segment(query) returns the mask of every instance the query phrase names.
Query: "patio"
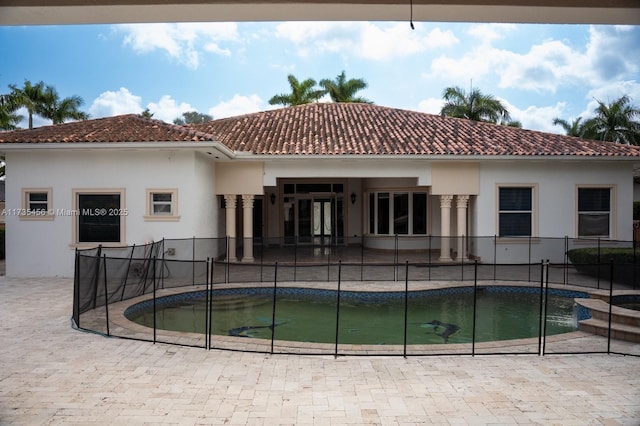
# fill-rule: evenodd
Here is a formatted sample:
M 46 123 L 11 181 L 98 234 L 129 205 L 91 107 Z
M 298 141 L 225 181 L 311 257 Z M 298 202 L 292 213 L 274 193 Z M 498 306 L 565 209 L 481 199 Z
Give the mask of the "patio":
M 141 424 L 145 423 L 198 424 L 325 424 L 609 424 L 636 425 L 640 419 L 640 358 L 611 355 L 486 356 L 394 357 L 353 357 L 269 355 L 198 349 L 104 337 L 74 330 L 70 327 L 72 283 L 71 279 L 15 279 L 0 277 L 0 423 L 13 424 Z

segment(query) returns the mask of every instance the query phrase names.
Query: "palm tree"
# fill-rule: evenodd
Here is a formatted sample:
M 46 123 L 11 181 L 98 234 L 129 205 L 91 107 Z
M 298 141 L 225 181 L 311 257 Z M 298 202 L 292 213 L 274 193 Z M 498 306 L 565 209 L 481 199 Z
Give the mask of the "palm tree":
M 21 88 L 11 84 L 8 86 L 11 90 L 11 95 L 13 98 L 16 105 L 27 108 L 28 116 L 29 129 L 33 129 L 33 114 L 40 115 L 41 111 L 41 107 L 44 101 L 44 95 L 45 87 L 44 82 L 41 81 L 33 86 L 29 80 L 25 80 L 24 86 Z
M 288 75 L 287 79 L 291 88 L 291 93 L 287 94 L 279 94 L 274 96 L 268 101 L 270 105 L 274 105 L 293 106 L 316 102 L 325 94 L 324 90 L 315 89 L 316 83 L 314 79 L 309 78 L 301 82 L 294 75 Z
M 508 123 L 512 120 L 508 111 L 501 102 L 490 95 L 485 95 L 478 89 L 473 89 L 467 94 L 465 90 L 459 87 L 448 87 L 443 92 L 443 99 L 446 101 L 441 110 L 441 115 L 468 119 L 476 121 L 495 123 L 501 122 Z
M 640 108 L 631 104 L 630 98 L 625 95 L 614 101 L 608 105 L 597 99 L 598 105 L 594 111 L 595 116 L 589 119 L 584 123 L 585 131 L 585 137 L 604 141 L 608 141 L 625 144 L 640 145 L 640 121 L 636 120 L 640 117 Z
M 19 106 L 16 105 L 14 97 L 9 94 L 7 95 L 0 95 L 0 130 L 13 130 L 17 128 L 17 126 L 23 117 L 15 113 Z
M 566 136 L 585 137 L 585 122 L 582 122 L 582 116 L 575 119 L 570 123 L 563 119 L 557 117 L 553 119 L 553 125 L 559 125 L 564 129 Z
M 41 81 L 34 85 L 29 80 L 25 80 L 24 86 L 20 88 L 14 85 L 9 85 L 11 92 L 11 96 L 18 107 L 24 107 L 27 109 L 29 122 L 29 129 L 33 129 L 33 114 L 38 115 L 44 118 L 52 120 L 54 124 L 58 124 L 70 119 L 83 120 L 89 118 L 88 114 L 80 111 L 79 108 L 84 102 L 81 97 L 77 96 L 68 97 L 61 100 L 57 92 L 53 86 L 47 86 Z
M 319 83 L 326 91 L 334 102 L 351 103 L 361 103 L 374 104 L 371 101 L 361 97 L 355 97 L 355 93 L 368 87 L 368 85 L 364 79 L 346 79 L 345 71 L 341 71 L 343 72 L 337 76 L 335 80 L 323 79 Z
M 61 100 L 55 88 L 51 86 L 46 86 L 44 93 L 44 100 L 40 115 L 45 118 L 52 120 L 54 124 L 61 124 L 68 120 L 85 120 L 89 118 L 88 114 L 79 110 L 84 101 L 80 96 L 75 95 Z

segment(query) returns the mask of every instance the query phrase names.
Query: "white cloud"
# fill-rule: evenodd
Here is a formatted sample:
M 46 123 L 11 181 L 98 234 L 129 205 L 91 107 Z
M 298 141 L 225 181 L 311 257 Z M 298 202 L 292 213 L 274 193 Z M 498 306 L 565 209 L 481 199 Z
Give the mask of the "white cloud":
M 444 100 L 440 98 L 429 98 L 419 102 L 417 110 L 421 112 L 439 115 L 441 110 L 444 104 Z
M 125 33 L 124 43 L 138 53 L 147 53 L 157 50 L 165 51 L 171 57 L 190 68 L 197 69 L 200 62 L 200 50 L 224 56 L 231 56 L 231 50 L 220 47 L 220 42 L 238 41 L 237 23 L 154 23 L 152 24 L 124 24 L 115 26 L 116 31 Z
M 510 113 L 512 120 L 520 121 L 524 129 L 534 129 L 540 131 L 552 133 L 564 133 L 561 127 L 553 125 L 553 119 L 557 117 L 562 118 L 567 103 L 559 102 L 551 106 L 529 106 L 524 109 L 520 109 L 501 98 L 500 100 Z
M 247 96 L 243 96 L 236 93 L 231 100 L 221 102 L 208 110 L 208 114 L 212 116 L 215 119 L 223 118 L 252 113 L 264 110 L 265 109 L 265 105 L 261 98 L 255 94 Z
M 122 87 L 117 92 L 111 91 L 106 91 L 99 95 L 99 97 L 94 100 L 88 111 L 92 118 L 96 118 L 112 116 L 133 113 L 140 113 L 144 110 L 141 106 L 141 97 L 134 95 L 126 88 Z
M 276 28 L 276 37 L 290 41 L 296 46 L 298 55 L 305 57 L 320 53 L 335 53 L 348 57 L 358 57 L 373 60 L 387 60 L 399 57 L 405 57 L 428 50 L 455 45 L 460 42 L 451 31 L 446 31 L 436 28 L 427 33 L 419 30 L 413 31 L 404 23 L 399 23 L 389 26 L 368 22 L 289 22 L 280 24 Z
M 169 95 L 163 95 L 157 103 L 150 102 L 147 107 L 152 114 L 153 112 L 153 118 L 161 120 L 166 122 L 171 123 L 177 118 L 181 117 L 183 113 L 197 110 L 187 103 L 183 102 L 179 104 Z
M 588 42 L 580 49 L 560 40 L 548 40 L 532 45 L 528 51 L 521 53 L 495 47 L 492 43 L 502 37 L 503 31 L 510 31 L 513 27 L 492 25 L 474 27 L 468 32 L 481 43 L 457 58 L 444 54 L 432 61 L 431 70 L 423 76 L 430 78 L 437 77 L 460 81 L 478 80 L 485 76 L 497 76 L 499 80 L 498 87 L 553 93 L 560 87 L 593 87 L 604 84 L 613 79 L 620 79 L 630 75 L 638 70 L 640 66 L 634 59 L 640 55 L 640 46 L 634 38 L 637 33 L 626 27 L 618 28 L 590 27 Z

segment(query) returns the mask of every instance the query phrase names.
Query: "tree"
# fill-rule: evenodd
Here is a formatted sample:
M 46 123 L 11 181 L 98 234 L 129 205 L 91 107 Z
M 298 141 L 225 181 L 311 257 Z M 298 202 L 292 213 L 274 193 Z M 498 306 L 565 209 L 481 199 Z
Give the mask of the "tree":
M 70 119 L 83 120 L 89 118 L 88 114 L 80 111 L 79 108 L 84 102 L 81 97 L 77 96 L 68 97 L 61 100 L 56 90 L 53 86 L 47 86 L 42 80 L 34 85 L 29 80 L 25 80 L 24 87 L 20 88 L 15 85 L 8 85 L 11 90 L 10 95 L 18 108 L 23 107 L 28 111 L 29 129 L 33 129 L 33 115 L 38 115 L 44 118 L 52 120 L 54 124 L 62 123 Z
M 625 95 L 607 105 L 598 99 L 598 105 L 594 111 L 595 116 L 587 120 L 584 125 L 584 137 L 604 141 L 608 141 L 625 144 L 640 145 L 640 123 L 638 120 L 640 117 L 640 108 L 631 104 L 630 98 Z
M 335 80 L 324 79 L 319 82 L 320 86 L 324 88 L 334 102 L 341 103 L 363 103 L 372 104 L 373 102 L 361 97 L 355 97 L 355 93 L 368 87 L 368 85 L 364 79 L 346 79 L 345 71 L 341 71 L 343 72 L 337 76 Z
M 61 124 L 68 120 L 85 120 L 90 117 L 87 113 L 80 111 L 80 108 L 84 101 L 80 96 L 75 95 L 62 99 L 61 100 L 55 88 L 51 86 L 46 86 L 44 92 L 44 99 L 40 116 L 52 120 L 53 124 Z
M 553 125 L 557 125 L 561 126 L 564 130 L 567 136 L 584 137 L 585 131 L 585 122 L 582 121 L 582 116 L 575 119 L 570 123 L 563 119 L 557 117 L 553 119 Z
M 270 105 L 274 105 L 293 106 L 316 102 L 325 94 L 325 90 L 319 90 L 315 88 L 317 82 L 313 79 L 309 78 L 301 82 L 294 75 L 288 75 L 287 78 L 292 92 L 288 94 L 279 94 L 275 95 L 268 101 Z
M 146 118 L 152 118 L 154 115 L 154 113 L 151 113 L 149 109 L 150 108 L 146 108 L 140 115 Z
M 204 123 L 205 122 L 210 121 L 214 118 L 209 115 L 200 113 L 196 111 L 192 111 L 188 112 L 182 113 L 182 117 L 176 118 L 173 123 L 177 125 L 183 125 Z
M 26 108 L 28 113 L 28 121 L 29 129 L 33 129 L 33 115 L 40 115 L 42 106 L 44 99 L 45 84 L 41 81 L 34 85 L 28 80 L 25 80 L 23 87 L 20 88 L 15 85 L 9 85 L 13 99 L 17 106 Z
M 508 123 L 511 121 L 510 114 L 503 104 L 492 96 L 483 94 L 479 89 L 471 89 L 469 93 L 459 87 L 447 87 L 443 92 L 443 99 L 446 101 L 441 110 L 441 115 L 468 119 L 476 121 L 495 123 L 503 122 Z
M 8 94 L 6 95 L 0 95 L 0 130 L 13 130 L 17 128 L 17 126 L 23 117 L 15 113 L 18 107 L 12 95 Z

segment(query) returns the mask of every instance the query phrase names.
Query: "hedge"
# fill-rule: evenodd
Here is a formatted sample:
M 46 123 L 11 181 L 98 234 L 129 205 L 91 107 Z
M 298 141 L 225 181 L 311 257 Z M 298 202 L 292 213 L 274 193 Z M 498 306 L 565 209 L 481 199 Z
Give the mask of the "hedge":
M 620 283 L 631 285 L 635 288 L 640 282 L 640 250 L 635 250 L 632 248 L 603 248 L 592 247 L 568 250 L 567 254 L 570 261 L 575 267 L 578 272 L 595 277 L 599 277 L 603 281 L 610 281 L 610 264 L 613 260 L 614 268 L 614 281 Z

